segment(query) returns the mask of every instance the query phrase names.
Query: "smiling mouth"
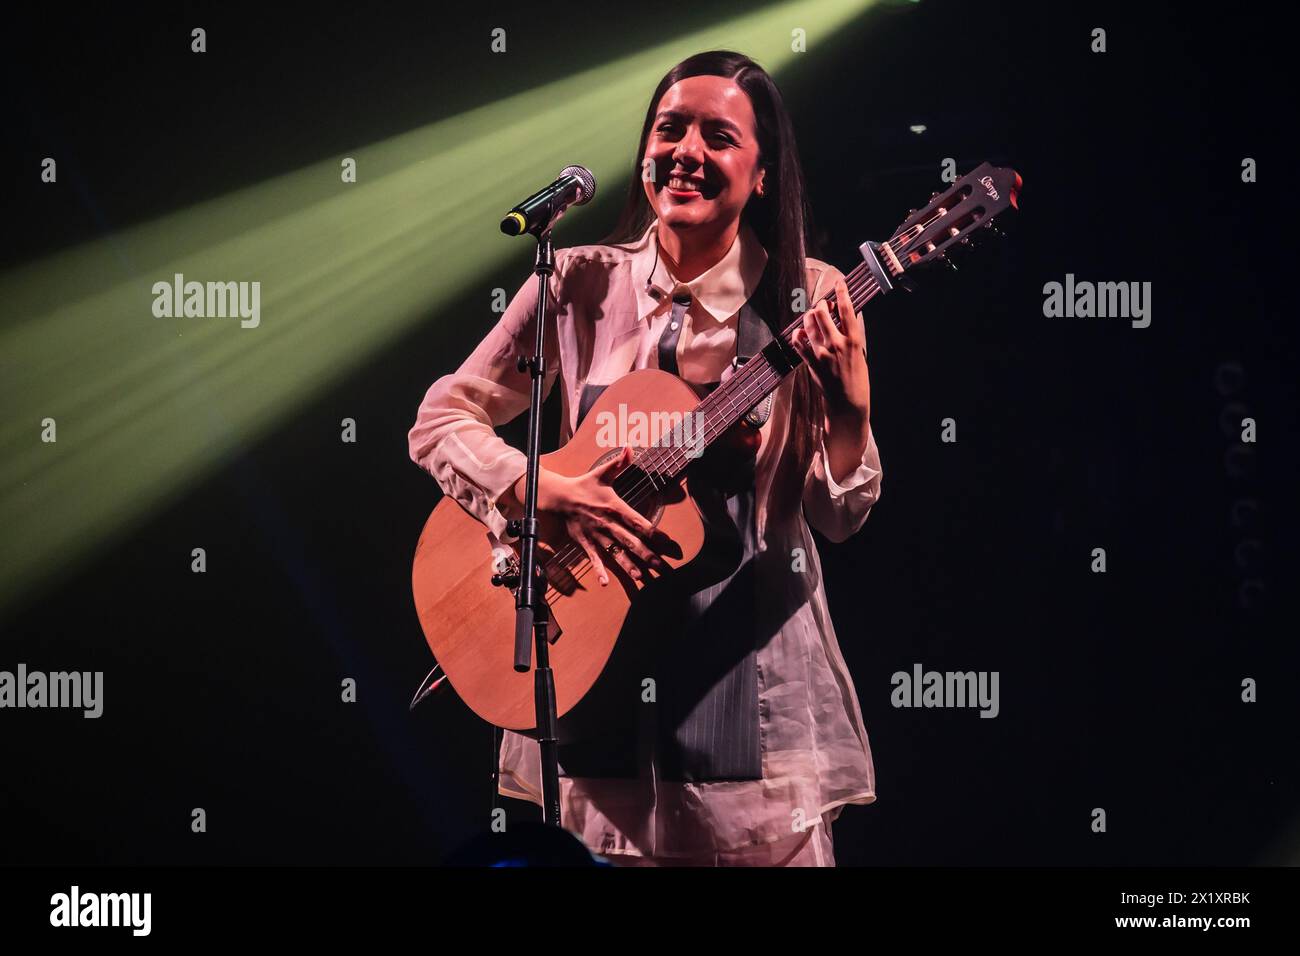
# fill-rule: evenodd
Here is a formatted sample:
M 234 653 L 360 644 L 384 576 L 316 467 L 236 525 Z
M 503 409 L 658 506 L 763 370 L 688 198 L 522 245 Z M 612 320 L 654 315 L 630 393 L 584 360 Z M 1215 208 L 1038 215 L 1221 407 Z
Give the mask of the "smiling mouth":
M 704 198 L 706 191 L 712 192 L 710 188 L 703 180 L 696 177 L 690 177 L 672 176 L 667 181 L 664 186 L 672 195 L 685 198 L 697 197 Z

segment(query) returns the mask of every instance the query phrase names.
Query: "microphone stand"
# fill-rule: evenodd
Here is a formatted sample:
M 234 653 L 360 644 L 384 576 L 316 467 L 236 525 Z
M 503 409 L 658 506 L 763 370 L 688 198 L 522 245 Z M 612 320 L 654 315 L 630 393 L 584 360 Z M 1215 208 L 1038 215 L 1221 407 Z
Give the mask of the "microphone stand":
M 544 384 L 546 375 L 544 342 L 546 318 L 549 307 L 549 277 L 554 273 L 554 254 L 550 232 L 555 220 L 549 220 L 530 232 L 538 239 L 534 270 L 538 281 L 535 348 L 533 357 L 518 356 L 517 369 L 531 373 L 526 482 L 523 519 L 510 523 L 510 530 L 521 538 L 521 561 L 519 583 L 516 596 L 515 671 L 525 674 L 530 668 L 530 638 L 535 650 L 534 688 L 537 737 L 540 746 L 544 820 L 547 825 L 561 826 L 557 743 L 557 707 L 553 672 L 550 667 L 547 635 L 549 611 L 545 598 L 545 577 L 537 563 L 538 524 L 536 514 L 539 471 L 539 447 Z

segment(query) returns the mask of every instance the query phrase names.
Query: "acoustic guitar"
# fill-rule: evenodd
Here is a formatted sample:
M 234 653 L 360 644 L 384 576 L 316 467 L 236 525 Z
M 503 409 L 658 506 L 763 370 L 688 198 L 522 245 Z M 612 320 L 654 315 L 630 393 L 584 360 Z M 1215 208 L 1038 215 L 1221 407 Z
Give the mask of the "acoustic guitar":
M 672 574 L 693 560 L 704 546 L 704 524 L 689 489 L 687 468 L 771 393 L 802 361 L 788 343 L 802 316 L 702 400 L 690 385 L 667 372 L 651 369 L 632 372 L 604 389 L 566 445 L 539 458 L 543 468 L 567 476 L 581 475 L 624 451 L 598 439 L 599 422 L 634 409 L 648 426 L 647 442 L 611 481 L 616 492 L 654 525 L 669 545 L 657 545 Z M 515 602 L 519 555 L 501 546 L 494 553 L 486 527 L 452 499 L 444 497 L 429 516 L 416 547 L 412 579 L 416 610 L 428 644 L 451 686 L 475 713 L 495 726 L 527 733 L 535 729 L 534 675 L 514 670 Z M 602 588 L 583 549 L 567 538 L 562 523 L 543 513 L 539 518 L 538 558 L 550 614 L 549 655 L 554 674 L 558 718 L 573 708 L 595 684 L 609 660 L 633 603 L 652 580 L 636 581 L 612 560 L 606 563 L 611 583 Z M 1015 208 L 1022 179 L 1014 170 L 984 163 L 916 209 L 886 243 L 865 242 L 859 249 L 863 261 L 845 276 L 855 310 L 896 287 L 910 288 L 912 271 L 935 262 L 950 263 L 950 255 L 1009 206 Z M 825 297 L 836 325 L 841 326 L 832 289 Z

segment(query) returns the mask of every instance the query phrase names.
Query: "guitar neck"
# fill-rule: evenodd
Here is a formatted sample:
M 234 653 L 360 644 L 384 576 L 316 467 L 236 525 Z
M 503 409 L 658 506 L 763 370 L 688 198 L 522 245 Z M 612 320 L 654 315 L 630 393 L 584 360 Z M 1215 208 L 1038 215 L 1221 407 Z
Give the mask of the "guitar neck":
M 865 243 L 859 247 L 864 259 L 845 278 L 855 311 L 859 311 L 875 296 L 890 289 L 904 272 L 939 260 L 951 264 L 947 254 L 970 243 L 974 230 L 993 227 L 993 218 L 1007 208 L 1017 208 L 1022 179 L 1016 171 L 985 162 L 941 191 L 935 192 L 923 208 L 914 210 L 886 244 Z M 690 432 L 683 421 L 655 445 L 637 454 L 635 465 L 661 487 L 680 479 L 689 464 L 778 387 L 803 361 L 789 343 L 804 319 L 800 316 L 689 413 Z M 827 303 L 834 325 L 843 330 L 833 289 L 819 300 Z
M 690 413 L 691 423 L 677 426 L 657 444 L 642 451 L 635 460 L 636 467 L 648 474 L 661 487 L 680 479 L 690 462 L 741 420 L 750 410 L 778 388 L 785 377 L 797 369 L 803 361 L 790 344 L 793 334 L 803 323 L 802 314 L 782 330 L 778 336 L 707 397 Z M 856 312 L 861 311 L 865 304 L 881 292 L 881 287 L 865 262 L 844 277 Z M 843 329 L 833 288 L 819 301 L 828 303 L 831 317 L 837 328 Z

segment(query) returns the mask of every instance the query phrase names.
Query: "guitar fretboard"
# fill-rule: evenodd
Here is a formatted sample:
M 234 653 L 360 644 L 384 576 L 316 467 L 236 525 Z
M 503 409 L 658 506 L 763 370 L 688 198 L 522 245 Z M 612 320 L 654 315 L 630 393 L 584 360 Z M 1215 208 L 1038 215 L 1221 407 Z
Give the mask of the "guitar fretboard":
M 802 314 L 782 330 L 778 336 L 709 395 L 689 414 L 692 420 L 678 425 L 655 445 L 644 449 L 632 463 L 658 487 L 665 487 L 679 480 L 690 462 L 738 422 L 756 405 L 777 389 L 786 376 L 797 369 L 803 360 L 789 343 L 794 332 L 803 325 Z M 864 262 L 845 277 L 855 311 L 860 311 L 881 289 Z M 838 312 L 834 289 L 818 300 L 828 303 L 831 316 L 837 328 L 843 328 Z

